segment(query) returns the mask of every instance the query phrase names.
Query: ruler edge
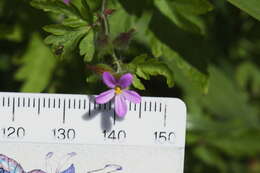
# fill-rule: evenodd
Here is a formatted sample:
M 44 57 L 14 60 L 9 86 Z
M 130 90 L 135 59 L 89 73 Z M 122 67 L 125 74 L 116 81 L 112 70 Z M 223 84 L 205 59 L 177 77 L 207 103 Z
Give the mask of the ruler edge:
M 181 108 L 183 111 L 183 115 L 184 127 L 182 132 L 183 134 L 184 142 L 182 146 L 183 147 L 185 148 L 186 141 L 187 123 L 187 107 L 184 101 L 179 98 L 173 97 L 159 97 L 145 96 L 141 96 L 143 99 L 143 97 L 149 99 L 154 99 L 158 98 L 161 99 L 165 99 L 165 105 L 169 105 L 170 103 L 171 102 L 177 104 L 183 108 Z M 38 96 L 47 95 L 52 96 L 50 95 L 57 96 L 67 96 L 67 97 L 71 96 L 75 97 L 78 96 L 92 98 L 90 97 L 94 97 L 97 95 L 79 94 L 75 94 L 57 93 L 43 93 L 25 92 L 0 92 L 0 96 L 5 95 L 11 94 L 10 95 L 30 95 Z

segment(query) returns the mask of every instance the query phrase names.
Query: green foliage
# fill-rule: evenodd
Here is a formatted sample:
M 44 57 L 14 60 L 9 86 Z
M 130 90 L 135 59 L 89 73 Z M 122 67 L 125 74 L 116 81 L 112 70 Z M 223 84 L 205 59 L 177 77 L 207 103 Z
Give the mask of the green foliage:
M 202 33 L 203 28 L 201 28 L 199 24 L 197 22 L 199 19 L 195 16 L 202 14 L 203 14 L 213 9 L 210 3 L 206 0 L 175 0 L 171 1 L 165 0 L 154 0 L 154 2 L 157 8 L 166 16 L 179 27 L 185 30 L 195 32 Z
M 229 2 L 233 4 L 239 8 L 240 8 L 252 16 L 259 20 L 260 20 L 260 10 L 259 12 L 260 1 L 258 0 L 246 0 L 248 1 L 240 0 L 228 0 Z
M 38 34 L 34 34 L 31 39 L 30 43 L 28 46 L 27 50 L 21 58 L 22 67 L 17 71 L 15 77 L 17 80 L 24 81 L 23 85 L 22 85 L 20 90 L 23 92 L 41 92 L 45 90 L 48 85 L 54 71 L 57 61 L 51 52 L 46 46 L 41 39 Z
M 94 33 L 92 29 L 81 41 L 79 46 L 80 50 L 80 55 L 84 55 L 84 60 L 88 62 L 92 61 L 95 51 L 94 42 Z
M 92 14 L 90 13 L 90 9 L 86 1 L 82 0 L 83 6 L 81 10 L 84 16 L 81 15 L 80 11 L 77 7 L 72 4 L 69 6 L 59 1 L 50 2 L 48 1 L 41 1 L 35 0 L 30 3 L 33 7 L 41 9 L 47 12 L 51 12 L 60 15 L 64 15 L 67 17 L 61 24 L 49 25 L 42 28 L 46 31 L 52 34 L 45 39 L 45 43 L 51 45 L 54 51 L 62 47 L 61 53 L 56 54 L 62 57 L 70 55 L 74 50 L 77 46 L 80 40 L 85 36 L 83 43 L 85 42 L 86 38 L 90 38 L 93 37 L 93 32 L 94 31 L 90 32 L 90 36 L 86 36 L 92 28 L 86 24 L 92 23 Z M 86 59 L 88 60 L 91 59 L 92 53 L 90 52 Z M 81 51 L 82 56 L 87 52 Z M 93 52 L 93 48 L 91 50 Z
M 134 87 L 135 87 L 142 90 L 145 89 L 143 84 L 141 82 L 137 77 L 137 76 L 146 80 L 150 80 L 150 76 L 160 75 L 164 76 L 167 80 L 167 83 L 169 87 L 173 87 L 173 85 L 174 85 L 172 72 L 170 70 L 167 66 L 167 65 L 155 58 L 151 59 L 148 58 L 147 55 L 141 55 L 136 57 L 135 57 L 131 63 L 127 65 L 129 66 L 128 67 L 131 72 L 136 74 L 135 78 L 134 79 Z
M 105 89 L 100 76 L 105 70 L 117 75 L 130 72 L 134 75 L 133 85 L 142 95 L 172 97 L 178 97 L 184 100 L 188 108 L 188 112 L 185 172 L 199 173 L 203 172 L 236 173 L 259 173 L 260 161 L 259 157 L 260 133 L 260 50 L 260 24 L 259 19 L 260 5 L 258 0 L 219 0 L 215 1 L 205 0 L 107 0 L 107 6 L 102 8 L 102 0 L 73 0 L 67 5 L 61 0 L 33 0 L 29 1 L 23 0 L 5 0 L 0 2 L 0 91 L 47 92 L 97 94 Z
M 58 14 L 63 14 L 70 18 L 77 19 L 81 20 L 80 19 L 82 18 L 78 10 L 73 7 L 73 8 L 70 7 L 63 3 L 64 2 L 58 1 L 47 1 L 39 0 L 35 0 L 31 2 L 31 5 L 36 8 L 41 9 L 47 12 L 50 12 Z

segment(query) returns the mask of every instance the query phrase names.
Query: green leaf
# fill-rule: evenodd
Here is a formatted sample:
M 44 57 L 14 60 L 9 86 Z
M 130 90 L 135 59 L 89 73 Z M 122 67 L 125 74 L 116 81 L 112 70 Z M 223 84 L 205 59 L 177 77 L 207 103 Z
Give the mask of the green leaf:
M 89 83 L 94 83 L 98 81 L 99 79 L 100 81 L 100 76 L 96 74 L 92 74 L 86 78 L 86 82 Z
M 61 31 L 57 32 L 59 31 L 53 29 L 47 28 L 48 30 L 54 32 L 52 33 L 56 33 L 60 34 L 63 33 L 63 35 L 50 35 L 45 39 L 45 43 L 48 44 L 50 44 L 54 50 L 57 50 L 61 45 L 63 48 L 61 55 L 62 56 L 64 56 L 68 54 L 74 50 L 77 47 L 78 43 L 83 36 L 88 32 L 88 29 L 84 27 L 83 28 L 71 29 L 66 31 L 66 30 Z
M 185 30 L 188 31 L 196 33 L 204 33 L 204 29 L 199 18 L 195 15 L 206 13 L 205 12 L 209 11 L 213 8 L 212 7 L 207 1 L 201 0 L 193 0 L 188 2 L 187 0 L 184 1 L 180 0 L 171 1 L 163 0 L 154 0 L 155 5 L 161 13 L 168 17 L 168 18 L 180 28 Z M 200 8 L 197 7 L 200 6 Z
M 70 18 L 67 18 L 63 20 L 62 23 L 65 27 L 66 26 L 74 28 L 80 27 L 87 26 L 88 23 L 87 22 L 83 20 Z
M 87 22 L 92 24 L 93 22 L 93 16 L 90 8 L 88 4 L 87 0 L 81 0 L 82 5 L 81 12 L 83 17 Z
M 180 12 L 186 13 L 189 14 L 199 15 L 204 14 L 212 10 L 213 8 L 213 6 L 207 1 L 209 0 L 172 0 L 170 3 L 171 7 L 174 8 Z
M 138 89 L 143 90 L 145 90 L 145 86 L 144 86 L 139 78 L 135 75 L 133 75 L 133 86 Z
M 17 80 L 24 81 L 24 82 L 21 89 L 22 92 L 42 92 L 48 85 L 51 79 L 57 61 L 49 49 L 43 42 L 39 35 L 37 34 L 33 34 L 33 35 L 28 48 L 24 55 L 21 57 L 22 61 L 22 65 L 18 70 L 16 73 L 15 77 Z
M 47 25 L 42 28 L 47 32 L 51 33 L 55 35 L 64 35 L 68 33 L 69 32 L 73 31 L 73 29 L 69 27 L 64 26 L 59 24 L 54 24 L 50 25 Z
M 260 1 L 258 0 L 228 0 L 229 2 L 246 12 L 253 17 L 259 20 L 260 20 Z
M 136 75 L 146 80 L 150 80 L 150 76 L 154 76 L 161 75 L 165 77 L 167 81 L 167 83 L 169 87 L 173 87 L 174 83 L 173 79 L 173 75 L 167 65 L 157 59 L 153 58 L 147 58 L 147 56 L 145 55 L 142 55 L 135 57 L 133 61 L 128 65 L 128 68 L 133 69 L 131 70 L 135 71 Z M 144 88 L 140 85 L 139 83 L 139 88 Z M 135 81 L 138 82 L 140 81 Z
M 88 34 L 82 39 L 79 46 L 80 50 L 80 55 L 85 55 L 84 58 L 85 61 L 90 62 L 93 58 L 95 52 L 94 39 L 94 31 L 92 30 L 90 30 Z
M 257 65 L 254 64 L 250 62 L 244 62 L 246 63 L 242 63 L 239 67 L 238 65 L 236 76 L 236 80 L 237 79 L 239 85 L 245 90 L 247 90 L 249 85 L 251 87 L 254 94 L 260 94 L 260 71 Z
M 161 55 L 162 60 L 174 74 L 176 79 L 180 82 L 184 80 L 184 81 L 189 83 L 195 87 L 195 88 L 203 93 L 207 93 L 208 89 L 208 76 L 202 73 L 190 64 L 182 57 L 175 51 L 162 42 L 158 39 L 151 33 L 147 33 L 147 37 L 153 40 L 153 42 L 156 42 L 157 47 L 151 47 L 154 54 L 158 52 L 161 53 L 156 56 Z M 157 49 L 155 50 L 152 49 Z
M 69 6 L 65 4 L 61 1 L 47 1 L 33 0 L 31 3 L 32 6 L 36 8 L 41 9 L 47 12 L 52 12 L 56 14 L 61 14 L 65 15 L 70 18 L 81 18 L 81 16 L 79 12 L 76 8 L 72 6 L 72 4 Z

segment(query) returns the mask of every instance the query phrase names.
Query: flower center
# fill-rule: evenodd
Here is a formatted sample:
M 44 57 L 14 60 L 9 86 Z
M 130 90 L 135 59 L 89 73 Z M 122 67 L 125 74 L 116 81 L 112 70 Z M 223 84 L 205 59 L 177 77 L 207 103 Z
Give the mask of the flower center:
M 115 89 L 115 93 L 117 94 L 121 94 L 122 93 L 122 89 L 118 86 L 116 86 Z

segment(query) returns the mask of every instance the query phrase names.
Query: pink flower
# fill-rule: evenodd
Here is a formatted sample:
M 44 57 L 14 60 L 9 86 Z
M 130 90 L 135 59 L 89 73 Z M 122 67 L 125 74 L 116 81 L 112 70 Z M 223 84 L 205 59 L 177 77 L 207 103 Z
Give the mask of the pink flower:
M 69 4 L 71 0 L 63 0 L 64 3 L 68 5 Z
M 127 107 L 126 100 L 130 101 L 134 103 L 140 103 L 141 101 L 141 97 L 137 92 L 125 89 L 131 85 L 133 80 L 133 76 L 129 73 L 122 75 L 119 80 L 115 79 L 109 72 L 104 72 L 103 75 L 103 81 L 110 89 L 107 91 L 103 92 L 97 96 L 96 97 L 96 103 L 101 104 L 108 103 L 111 99 L 115 98 L 115 110 L 116 114 L 120 117 L 124 117 L 126 115 L 127 111 Z

